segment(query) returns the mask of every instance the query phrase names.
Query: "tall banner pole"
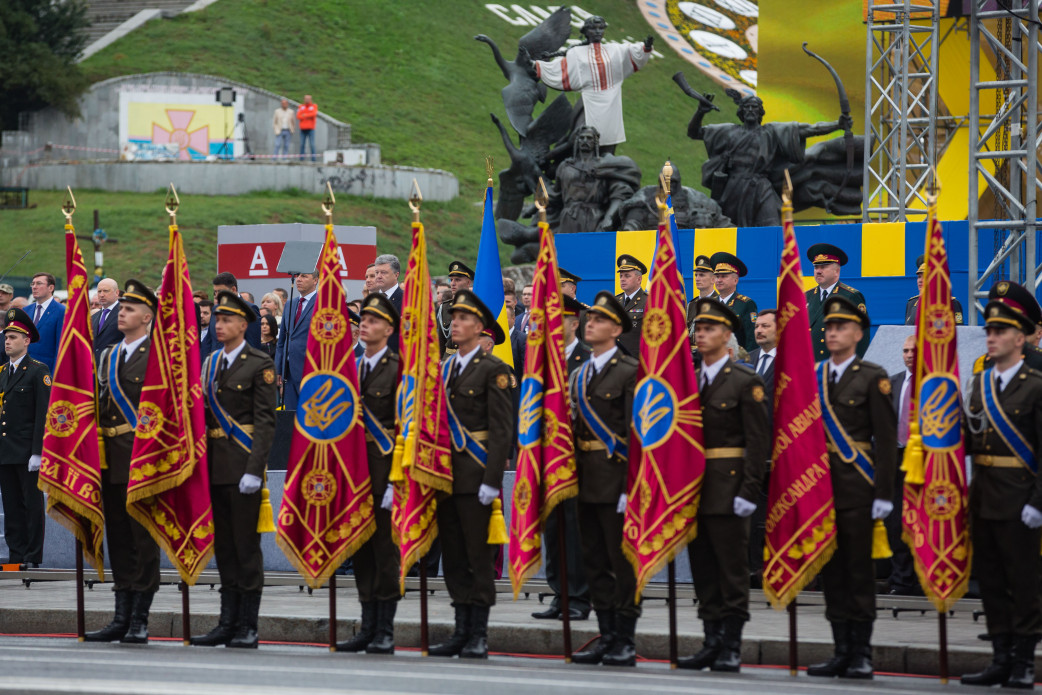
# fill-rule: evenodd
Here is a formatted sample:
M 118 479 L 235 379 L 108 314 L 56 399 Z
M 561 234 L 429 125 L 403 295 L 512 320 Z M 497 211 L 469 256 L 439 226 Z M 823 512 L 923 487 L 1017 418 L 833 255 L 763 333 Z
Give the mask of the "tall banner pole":
M 336 651 L 337 619 L 336 592 L 336 572 L 330 576 L 328 585 L 329 599 L 329 622 L 328 637 L 329 649 L 332 653 Z
M 76 595 L 77 617 L 77 638 L 79 642 L 85 642 L 85 618 L 84 595 L 84 578 L 83 545 L 81 540 L 77 539 L 75 544 L 76 564 Z
M 671 669 L 676 669 L 678 666 L 678 642 L 677 627 L 676 604 L 676 587 L 675 564 L 675 560 L 670 560 L 668 564 L 668 607 L 669 629 L 669 660 Z
M 420 596 L 420 640 L 421 656 L 427 657 L 429 654 L 428 597 L 427 582 L 427 555 L 425 554 L 419 558 Z
M 568 576 L 567 559 L 567 546 L 564 508 L 559 504 L 556 510 L 558 531 L 558 546 L 560 578 L 560 605 L 562 620 L 562 631 L 564 659 L 565 663 L 572 663 L 572 648 Z

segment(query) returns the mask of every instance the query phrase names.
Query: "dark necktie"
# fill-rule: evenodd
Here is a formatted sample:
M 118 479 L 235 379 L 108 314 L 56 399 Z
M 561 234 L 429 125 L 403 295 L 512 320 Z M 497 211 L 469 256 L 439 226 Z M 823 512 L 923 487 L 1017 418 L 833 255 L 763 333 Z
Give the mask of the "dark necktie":
M 104 326 L 105 323 L 110 310 L 109 308 L 103 308 L 101 314 L 99 322 L 99 329 Z
M 828 294 L 828 290 L 823 288 L 822 289 L 820 295 L 820 300 L 823 304 L 827 298 Z
M 460 367 L 460 363 L 458 359 L 453 360 L 453 366 L 450 373 L 449 384 L 449 388 L 452 389 L 455 385 L 455 383 L 461 371 Z
M 42 315 L 42 305 L 38 303 L 36 306 L 35 314 L 33 319 L 34 325 L 37 325 Z
M 761 355 L 759 367 L 756 372 L 760 375 L 763 376 L 767 370 L 770 361 L 772 356 L 767 353 L 763 353 L 765 354 Z
M 216 382 L 220 383 L 222 377 L 227 367 L 227 361 L 223 353 L 216 359 L 220 360 L 216 376 Z
M 999 393 L 1001 393 L 1003 387 L 1003 383 L 1002 378 L 1000 375 L 996 374 L 996 388 Z
M 835 386 L 838 380 L 838 373 L 836 369 L 830 370 L 829 383 L 830 387 Z
M 303 297 L 298 300 L 298 305 L 296 309 L 294 321 L 294 327 L 299 323 L 305 302 Z
M 369 362 L 367 360 L 363 360 L 361 371 L 360 380 L 363 384 L 368 377 L 371 370 Z

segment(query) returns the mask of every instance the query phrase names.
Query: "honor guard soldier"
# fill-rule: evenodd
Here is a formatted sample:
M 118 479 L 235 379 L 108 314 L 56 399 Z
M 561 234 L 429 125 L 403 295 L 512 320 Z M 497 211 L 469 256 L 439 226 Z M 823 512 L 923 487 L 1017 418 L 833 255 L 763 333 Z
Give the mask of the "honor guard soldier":
M 391 512 L 393 488 L 389 483 L 395 438 L 396 412 L 396 394 L 399 381 L 399 354 L 388 349 L 388 340 L 398 329 L 400 318 L 390 299 L 381 293 L 373 293 L 365 300 L 361 312 L 361 341 L 365 343 L 365 353 L 358 361 L 359 384 L 363 403 L 363 416 L 366 432 L 367 451 L 377 530 L 353 556 L 353 569 L 362 611 L 361 628 L 354 638 L 336 645 L 337 651 L 394 654 L 394 619 L 398 602 L 401 596 L 399 586 L 399 551 L 392 538 Z
M 734 361 L 728 354 L 728 342 L 740 321 L 734 312 L 716 299 L 699 298 L 695 314 L 697 348 L 703 357 L 699 377 L 706 464 L 706 470 L 698 515 L 698 534 L 687 550 L 705 633 L 704 647 L 699 652 L 678 662 L 681 668 L 734 672 L 740 671 L 742 630 L 749 617 L 748 607 L 750 588 L 748 549 L 751 529 L 751 516 L 757 507 L 766 464 L 770 454 L 770 438 L 764 382 L 753 370 Z
M 1034 333 L 1037 324 L 1012 297 L 1030 293 L 1015 283 L 999 282 L 996 287 L 1001 298 L 990 300 L 985 308 L 988 356 L 993 365 L 973 377 L 968 409 L 969 449 L 973 465 L 969 499 L 970 526 L 974 551 L 974 566 L 982 569 L 976 572 L 993 653 L 993 662 L 982 672 L 962 676 L 963 684 L 1033 689 L 1035 644 L 1042 631 L 1042 601 L 1038 550 L 1042 541 L 1042 498 L 1037 455 L 1042 449 L 1042 374 L 1021 359 L 1026 337 Z
M 560 288 L 562 296 L 576 300 L 578 307 L 576 314 L 577 320 L 577 328 L 574 332 L 579 338 L 581 342 L 584 332 L 586 318 L 585 313 L 590 307 L 582 302 L 577 300 L 577 284 L 582 278 L 560 267 Z
M 451 336 L 452 306 L 452 300 L 439 304 L 437 313 L 438 333 L 442 357 L 456 353 L 457 347 Z M 450 263 L 448 277 L 454 299 L 459 290 L 468 290 L 473 286 L 474 271 L 461 261 L 456 260 Z
M 628 447 L 638 360 L 619 351 L 615 341 L 633 330 L 629 312 L 610 292 L 600 292 L 587 313 L 586 342 L 592 349 L 592 355 L 578 372 L 570 396 L 579 414 L 574 428 L 576 465 L 579 485 L 578 514 L 584 570 L 590 586 L 590 596 L 597 618 L 600 636 L 588 649 L 575 653 L 572 660 L 577 663 L 631 666 L 635 664 L 635 628 L 642 609 L 635 601 L 636 577 L 621 548 L 622 543 L 628 469 Z
M 874 569 L 872 556 L 874 521 L 884 519 L 893 509 L 893 484 L 896 468 L 896 414 L 892 403 L 890 379 L 883 368 L 858 357 L 856 349 L 871 324 L 868 315 L 846 297 L 836 295 L 826 299 L 824 310 L 826 344 L 832 356 L 816 366 L 823 421 L 826 429 L 836 517 L 837 545 L 834 555 L 821 571 L 826 604 L 826 617 L 831 623 L 835 649 L 832 660 L 808 667 L 808 675 L 868 679 L 873 677 L 871 634 L 876 615 Z
M 921 255 L 916 259 L 917 272 L 916 270 L 918 293 L 907 300 L 906 307 L 905 325 L 915 325 L 917 315 L 919 308 L 919 302 L 923 287 L 924 275 L 926 267 L 924 262 L 925 256 Z M 956 324 L 960 325 L 964 325 L 964 318 L 963 309 L 960 301 L 953 295 L 951 299 L 951 304 L 955 319 Z
M 739 345 L 749 351 L 756 349 L 754 330 L 757 313 L 757 305 L 751 298 L 737 292 L 738 279 L 747 275 L 747 269 L 744 263 L 733 254 L 725 252 L 717 252 L 709 259 L 714 271 L 716 289 L 719 295 L 719 301 L 729 307 L 739 320 L 733 332 Z
M 29 345 L 39 340 L 39 334 L 29 315 L 22 309 L 15 308 L 7 310 L 4 331 L 6 355 L 10 361 L 0 367 L 0 493 L 3 505 L 6 542 L 9 550 L 9 563 L 37 567 L 42 561 L 44 537 L 44 496 L 37 486 L 51 382 L 48 366 L 27 354 Z
M 115 597 L 115 612 L 112 621 L 100 630 L 86 633 L 85 641 L 144 643 L 148 640 L 147 622 L 151 603 L 160 581 L 160 558 L 158 546 L 148 531 L 127 513 L 127 490 L 138 408 L 151 345 L 150 331 L 157 305 L 157 298 L 143 283 L 133 279 L 126 281 L 120 304 L 117 327 L 125 339 L 100 351 L 97 369 L 99 428 L 103 441 L 106 466 L 102 471 L 102 496 L 108 545 L 108 558 L 112 572 Z
M 452 315 L 451 338 L 459 350 L 443 362 L 443 375 L 448 400 L 449 422 L 453 445 L 451 460 L 453 479 L 453 495 L 438 501 L 437 517 L 443 557 L 444 577 L 455 611 L 455 629 L 448 641 L 431 647 L 428 653 L 433 656 L 460 656 L 466 658 L 488 658 L 487 630 L 490 608 L 495 603 L 494 562 L 497 548 L 488 542 L 493 502 L 499 498 L 506 463 L 510 456 L 515 417 L 512 392 L 512 372 L 509 366 L 493 355 L 483 353 L 479 343 L 482 332 L 491 328 L 497 345 L 505 341 L 504 332 L 487 306 L 472 291 L 461 289 L 456 292 L 450 311 Z
M 715 277 L 709 256 L 699 255 L 695 258 L 694 280 L 696 295 L 688 305 L 686 311 L 686 318 L 691 346 L 695 346 L 695 324 L 694 320 L 698 299 L 703 298 L 719 299 L 719 294 L 715 288 Z
M 234 292 L 223 291 L 218 294 L 214 309 L 216 338 L 224 347 L 208 356 L 203 365 L 203 382 L 207 406 L 208 450 L 211 501 L 213 510 L 216 561 L 221 581 L 221 610 L 218 625 L 208 633 L 191 639 L 192 644 L 203 646 L 226 645 L 230 647 L 256 648 L 258 643 L 257 623 L 264 579 L 262 551 L 258 527 L 266 465 L 274 435 L 277 398 L 273 361 L 267 354 L 246 344 L 244 338 L 249 323 L 258 319 L 251 307 Z
M 839 296 L 847 299 L 867 315 L 865 300 L 861 292 L 840 281 L 840 268 L 847 263 L 848 257 L 842 249 L 830 244 L 820 243 L 811 246 L 807 252 L 807 257 L 813 263 L 816 286 L 805 293 L 810 324 L 812 348 L 817 362 L 829 357 L 825 336 L 824 304 L 829 296 Z M 870 337 L 867 327 L 855 351 L 859 357 L 863 357 L 868 347 Z
M 640 338 L 647 298 L 647 293 L 642 287 L 643 276 L 647 274 L 647 267 L 639 260 L 632 255 L 624 254 L 617 257 L 617 271 L 622 292 L 614 296 L 627 312 L 633 330 L 624 332 L 619 339 L 621 347 L 631 356 L 639 357 Z
M 1023 348 L 1023 358 L 1027 366 L 1042 372 L 1042 350 L 1038 346 L 1038 342 L 1042 328 L 1042 309 L 1032 293 L 1024 287 L 1016 283 L 1008 282 L 999 282 L 992 287 L 988 296 L 989 301 L 997 300 L 1010 305 L 1016 308 L 1033 322 L 1036 330 L 1026 338 Z M 992 358 L 986 353 L 977 358 L 974 364 L 973 373 L 977 374 L 992 365 Z

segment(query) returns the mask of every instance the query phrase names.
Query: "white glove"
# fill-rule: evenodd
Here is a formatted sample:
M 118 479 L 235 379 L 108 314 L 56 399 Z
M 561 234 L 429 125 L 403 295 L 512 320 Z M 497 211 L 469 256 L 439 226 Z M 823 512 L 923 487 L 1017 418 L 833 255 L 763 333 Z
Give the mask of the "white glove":
M 392 509 L 393 501 L 393 491 L 394 489 L 392 484 L 388 484 L 386 488 L 380 505 L 381 509 L 390 511 Z
M 494 500 L 498 498 L 500 490 L 484 484 L 482 484 L 479 489 L 478 494 L 479 501 L 482 505 L 487 506 L 491 505 Z
M 248 473 L 244 473 L 239 482 L 239 489 L 240 493 L 246 495 L 255 493 L 260 490 L 263 482 L 261 478 L 257 476 Z
M 1040 511 L 1034 507 L 1026 504 L 1023 508 L 1021 514 L 1021 520 L 1026 526 L 1032 529 L 1036 529 L 1042 526 L 1042 511 Z
M 617 505 L 616 512 L 620 514 L 624 514 L 626 510 L 627 500 L 626 494 L 621 494 L 618 501 Z
M 873 520 L 885 519 L 894 510 L 894 505 L 891 501 L 883 499 L 877 499 L 873 501 L 871 515 Z
M 40 470 L 41 464 L 41 455 L 32 455 L 28 462 L 28 472 L 35 472 Z
M 753 514 L 757 507 L 756 504 L 748 501 L 743 498 L 736 496 L 733 501 L 733 510 L 735 515 L 744 518 Z

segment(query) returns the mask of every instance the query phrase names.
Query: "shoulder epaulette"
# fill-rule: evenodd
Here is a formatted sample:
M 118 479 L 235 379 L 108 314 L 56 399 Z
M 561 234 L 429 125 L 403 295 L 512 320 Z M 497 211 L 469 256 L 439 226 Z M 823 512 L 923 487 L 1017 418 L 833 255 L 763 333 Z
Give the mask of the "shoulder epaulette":
M 977 374 L 983 371 L 985 362 L 987 358 L 987 354 L 983 354 L 974 361 L 973 368 L 973 374 Z
M 736 370 L 744 373 L 748 375 L 756 375 L 755 369 L 744 364 L 736 361 L 731 363 L 731 366 Z
M 906 299 L 906 303 L 910 302 L 914 300 L 918 300 L 920 297 L 919 293 L 915 295 L 911 296 L 907 301 Z
M 639 362 L 634 357 L 629 355 L 619 354 L 618 356 L 619 362 L 631 366 L 635 367 L 639 366 Z
M 735 299 L 738 300 L 747 302 L 752 300 L 751 299 L 751 298 L 747 296 L 737 293 L 736 292 Z

